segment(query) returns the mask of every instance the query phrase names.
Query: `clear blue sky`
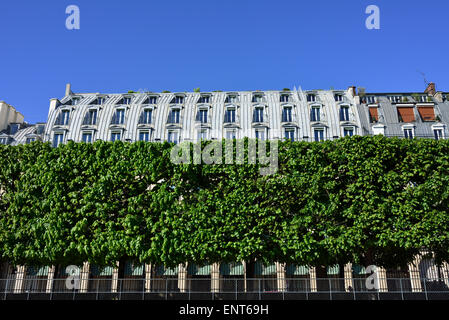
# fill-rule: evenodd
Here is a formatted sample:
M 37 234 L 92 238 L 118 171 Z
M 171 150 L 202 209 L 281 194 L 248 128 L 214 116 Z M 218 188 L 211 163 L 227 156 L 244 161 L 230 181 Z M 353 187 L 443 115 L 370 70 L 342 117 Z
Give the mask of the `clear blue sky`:
M 0 99 L 14 106 L 25 115 L 25 120 L 32 123 L 46 120 L 50 98 L 61 98 L 64 94 L 65 83 L 70 82 L 74 92 L 100 92 L 111 93 L 142 89 L 153 91 L 190 91 L 199 86 L 201 91 L 224 90 L 275 90 L 299 85 L 304 89 L 344 89 L 351 85 L 366 87 L 368 91 L 424 91 L 424 80 L 417 70 L 424 72 L 429 80 L 435 82 L 439 90 L 449 91 L 449 0 L 346 0 L 342 1 L 260 0 L 176 0 L 153 1 L 149 0 L 94 0 L 10 1 L 2 0 L 0 6 Z M 81 30 L 69 30 L 65 29 L 66 7 L 72 4 L 78 5 L 81 12 Z M 365 8 L 371 4 L 379 5 L 381 12 L 381 30 L 367 30 Z

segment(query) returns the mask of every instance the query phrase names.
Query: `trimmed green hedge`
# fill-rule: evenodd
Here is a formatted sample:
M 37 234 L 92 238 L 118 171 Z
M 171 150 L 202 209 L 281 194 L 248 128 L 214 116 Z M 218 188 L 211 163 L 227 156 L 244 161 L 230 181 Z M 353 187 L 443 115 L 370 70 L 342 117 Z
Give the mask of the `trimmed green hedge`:
M 0 257 L 14 263 L 32 265 L 77 264 L 88 261 L 99 266 L 114 265 L 116 261 L 127 259 L 170 266 L 185 262 L 202 263 L 262 260 L 266 262 L 276 261 L 306 265 L 331 265 L 352 262 L 364 265 L 373 264 L 387 267 L 407 264 L 423 247 L 436 253 L 437 263 L 449 259 L 449 141 L 393 139 L 378 136 L 374 137 L 353 137 L 320 143 L 284 142 L 279 143 L 279 169 L 275 175 L 261 176 L 258 165 L 176 165 L 170 162 L 171 144 L 139 142 L 131 143 L 97 141 L 92 144 L 70 142 L 57 148 L 39 142 L 17 146 L 0 146 Z

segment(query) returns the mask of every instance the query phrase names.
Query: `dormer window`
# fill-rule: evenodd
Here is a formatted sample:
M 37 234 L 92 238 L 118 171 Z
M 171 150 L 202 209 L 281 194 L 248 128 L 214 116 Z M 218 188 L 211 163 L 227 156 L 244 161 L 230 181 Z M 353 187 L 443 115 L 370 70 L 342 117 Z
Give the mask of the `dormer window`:
M 180 110 L 178 109 L 171 109 L 169 114 L 167 123 L 172 124 L 179 124 L 180 118 Z
M 402 100 L 401 96 L 388 96 L 388 100 L 389 98 L 390 102 L 395 103 L 400 103 Z
M 368 104 L 374 104 L 375 102 L 375 97 L 373 96 L 366 96 L 365 99 Z
M 80 99 L 78 98 L 72 98 L 72 105 L 77 105 L 79 103 Z
M 170 103 L 173 104 L 183 104 L 184 102 L 184 97 L 180 96 L 175 96 L 171 101 Z
M 284 107 L 283 110 L 282 118 L 282 122 L 292 122 L 292 107 Z
M 207 123 L 208 121 L 208 110 L 206 109 L 201 109 L 197 111 L 196 121 L 198 121 L 202 123 Z
M 376 107 L 369 107 L 369 113 L 370 123 L 377 123 L 379 119 L 378 110 L 378 108 Z
M 280 97 L 280 102 L 289 102 L 289 95 L 285 94 L 282 94 Z
M 105 102 L 106 98 L 104 97 L 98 97 L 91 103 L 89 104 L 94 105 L 103 105 Z
M 406 122 L 404 123 L 415 122 L 414 109 L 413 107 L 398 107 L 397 110 L 398 114 L 398 118 L 399 122 Z
M 253 96 L 252 101 L 254 103 L 259 103 L 263 102 L 263 96 L 258 94 L 257 94 Z
M 443 139 L 443 129 L 435 129 L 433 130 L 434 134 L 435 140 L 439 140 Z
M 150 141 L 150 131 L 146 130 L 145 130 L 139 132 L 139 141 L 146 141 L 146 142 Z
M 262 107 L 258 107 L 254 109 L 253 120 L 253 122 L 260 123 L 258 122 L 263 122 L 263 109 Z
M 179 139 L 178 132 L 179 131 L 175 131 L 172 130 L 168 131 L 167 139 L 169 143 L 172 143 L 177 144 Z
M 225 100 L 225 103 L 237 103 L 237 96 L 233 95 L 228 95 Z
M 85 125 L 96 125 L 97 123 L 97 110 L 95 109 L 90 109 L 92 110 L 88 110 L 85 116 L 82 124 Z
M 225 123 L 235 123 L 236 119 L 236 111 L 234 107 L 227 107 L 226 110 L 224 120 Z
M 62 110 L 58 116 L 55 122 L 55 125 L 68 125 L 69 121 L 70 111 L 68 110 Z
M 349 121 L 349 107 L 347 106 L 341 106 L 340 109 L 340 121 Z
M 343 133 L 345 138 L 347 136 L 352 137 L 354 134 L 354 128 L 350 127 L 345 127 Z
M 197 141 L 207 140 L 207 130 L 205 129 L 200 129 L 198 132 Z
M 26 144 L 29 144 L 37 140 L 35 139 L 37 138 L 30 138 L 30 137 L 26 139 Z
M 311 108 L 310 117 L 311 121 L 320 121 L 320 107 L 318 106 L 314 106 Z
M 316 95 L 314 94 L 307 94 L 307 101 L 310 102 L 315 102 L 316 100 Z
M 57 147 L 62 143 L 63 143 L 64 134 L 62 133 L 55 133 L 53 139 L 53 147 Z
M 293 128 L 286 128 L 285 131 L 285 139 L 288 140 L 295 141 L 295 129 Z
M 265 140 L 265 131 L 267 130 L 263 129 L 256 129 L 255 132 L 256 139 L 263 140 Z
M 210 96 L 201 96 L 198 101 L 197 103 L 201 104 L 210 103 Z
M 92 141 L 92 132 L 83 132 L 82 137 L 82 141 L 86 143 L 91 143 Z
M 143 104 L 157 104 L 157 97 L 155 96 L 151 96 L 147 98 L 146 103 Z
M 412 128 L 405 128 L 403 129 L 404 133 L 404 137 L 407 139 L 413 139 L 414 137 L 414 131 L 413 133 L 414 129 Z
M 112 118 L 111 124 L 117 125 L 121 125 L 124 124 L 125 120 L 125 110 L 123 109 L 117 109 L 115 112 L 115 113 Z
M 6 138 L 0 138 L 0 144 L 6 145 L 7 144 L 7 140 L 9 139 Z
M 130 105 L 131 103 L 131 97 L 124 97 L 123 100 L 123 104 L 126 105 Z
M 152 122 L 152 109 L 144 109 L 141 114 L 139 120 L 139 124 L 151 124 Z
M 121 132 L 117 132 L 119 131 L 115 132 L 111 132 L 111 140 L 112 142 L 116 141 L 120 141 L 121 139 Z
M 343 100 L 343 95 L 341 94 L 335 94 L 334 97 L 335 101 L 340 102 L 344 101 Z

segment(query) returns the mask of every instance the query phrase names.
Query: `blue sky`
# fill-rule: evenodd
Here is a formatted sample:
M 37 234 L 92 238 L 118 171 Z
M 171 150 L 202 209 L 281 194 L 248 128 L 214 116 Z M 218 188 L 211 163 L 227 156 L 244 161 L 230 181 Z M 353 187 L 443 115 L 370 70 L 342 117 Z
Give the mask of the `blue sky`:
M 50 98 L 61 98 L 64 94 L 65 83 L 70 82 L 74 92 L 124 92 L 142 89 L 153 91 L 190 91 L 200 86 L 201 91 L 224 90 L 275 90 L 299 85 L 304 89 L 344 89 L 351 85 L 366 87 L 368 91 L 424 91 L 424 80 L 418 70 L 425 73 L 428 80 L 436 83 L 439 90 L 449 91 L 448 71 L 449 67 L 449 1 L 361 0 L 328 1 L 272 0 L 192 0 L 188 1 L 116 0 L 26 1 L 0 1 L 0 99 L 14 106 L 25 115 L 25 120 L 32 123 L 46 120 Z M 365 8 L 371 4 L 379 5 L 381 16 L 381 30 L 369 30 L 365 28 Z M 81 16 L 80 30 L 66 30 L 66 7 L 73 4 L 80 8 Z

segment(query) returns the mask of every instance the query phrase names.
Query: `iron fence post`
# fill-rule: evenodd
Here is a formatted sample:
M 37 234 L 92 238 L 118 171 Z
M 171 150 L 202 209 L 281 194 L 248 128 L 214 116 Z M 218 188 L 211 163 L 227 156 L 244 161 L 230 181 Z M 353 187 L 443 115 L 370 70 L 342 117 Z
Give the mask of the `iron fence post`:
M 332 279 L 328 278 L 329 285 L 329 289 L 330 299 L 332 302 L 332 291 L 331 280 Z
M 146 287 L 145 288 L 146 283 L 145 279 L 146 278 L 142 279 L 143 283 L 142 298 L 143 301 L 145 297 L 145 293 Z
M 238 286 L 237 279 L 233 280 L 235 281 L 235 299 L 238 300 L 238 294 L 237 293 L 238 289 L 237 284 Z
M 261 286 L 260 279 L 258 279 L 258 288 L 259 296 L 259 300 L 261 300 Z
M 403 291 L 402 282 L 402 278 L 399 278 L 400 284 L 401 293 L 401 297 L 402 301 L 404 300 Z
M 166 277 L 165 281 L 166 283 L 165 288 L 166 288 L 165 292 L 166 298 L 166 302 L 168 299 L 168 280 Z
M 8 290 L 9 278 L 7 278 L 6 283 L 6 285 L 4 295 L 4 300 L 6 300 L 7 292 Z
M 121 301 L 122 286 L 122 279 L 118 279 L 119 285 L 119 301 Z
M 426 284 L 427 280 L 426 282 L 426 278 L 425 277 L 423 281 L 424 283 L 424 288 L 426 300 L 427 302 L 428 298 Z

